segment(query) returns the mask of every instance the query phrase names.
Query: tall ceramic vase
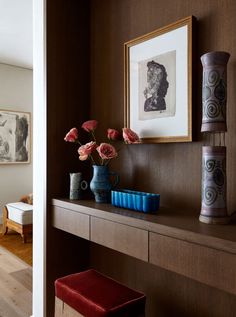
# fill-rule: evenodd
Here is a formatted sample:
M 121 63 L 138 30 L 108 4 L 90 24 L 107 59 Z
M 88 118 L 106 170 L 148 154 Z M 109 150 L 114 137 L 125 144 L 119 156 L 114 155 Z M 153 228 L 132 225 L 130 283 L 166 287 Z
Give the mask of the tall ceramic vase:
M 226 193 L 226 146 L 204 146 L 202 154 L 202 200 L 201 213 L 199 219 L 202 222 L 210 224 L 223 224 L 228 222 L 229 218 L 227 214 Z
M 111 200 L 111 189 L 115 187 L 118 183 L 119 181 L 119 177 L 117 173 L 113 172 L 109 172 L 108 166 L 103 166 L 93 165 L 93 175 L 92 179 L 90 183 L 90 188 L 93 193 L 95 197 L 95 201 L 98 203 L 109 203 Z M 113 183 L 111 181 L 111 177 L 114 176 Z
M 202 112 L 202 123 L 201 132 L 227 132 L 226 117 L 227 88 L 227 65 L 230 55 L 228 52 L 215 51 L 204 54 L 201 58 L 203 69 L 202 96 L 203 111 Z

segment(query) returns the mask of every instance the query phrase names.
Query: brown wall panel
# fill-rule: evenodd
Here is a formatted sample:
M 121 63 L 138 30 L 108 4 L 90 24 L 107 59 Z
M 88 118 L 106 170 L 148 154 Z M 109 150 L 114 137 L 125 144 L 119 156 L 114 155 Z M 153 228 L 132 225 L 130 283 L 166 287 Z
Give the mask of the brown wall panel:
M 47 99 L 48 111 L 47 115 L 48 135 L 48 189 L 50 194 L 54 195 L 68 195 L 69 191 L 69 172 L 81 171 L 85 169 L 86 164 L 81 163 L 78 159 L 78 155 L 77 151 L 78 145 L 66 143 L 63 139 L 66 133 L 73 127 L 79 127 L 85 119 L 89 117 L 90 89 L 90 64 L 89 51 L 90 45 L 89 36 L 90 32 L 89 19 L 89 2 L 85 0 L 81 1 L 72 0 L 68 1 L 60 0 L 59 1 L 51 0 L 47 2 Z
M 48 161 L 48 197 L 68 195 L 69 183 L 69 172 L 82 171 L 88 176 L 90 172 L 89 164 L 79 162 L 76 152 L 76 147 L 63 141 L 65 133 L 73 126 L 77 126 L 89 118 L 99 120 L 99 136 L 103 135 L 108 127 L 122 128 L 124 115 L 124 59 L 123 44 L 127 41 L 169 24 L 187 16 L 194 15 L 197 19 L 197 33 L 194 40 L 196 49 L 195 73 L 194 74 L 195 110 L 194 120 L 197 138 L 195 142 L 189 143 L 157 144 L 146 144 L 124 147 L 117 160 L 111 161 L 111 169 L 116 170 L 121 175 L 121 186 L 140 190 L 161 193 L 161 205 L 200 211 L 201 190 L 201 148 L 205 140 L 200 133 L 201 117 L 201 83 L 202 69 L 199 56 L 208 51 L 215 50 L 224 50 L 232 53 L 228 66 L 228 131 L 226 135 L 227 151 L 228 189 L 228 205 L 230 214 L 236 209 L 236 204 L 234 191 L 236 187 L 236 145 L 235 141 L 236 131 L 236 93 L 234 87 L 236 79 L 236 39 L 235 35 L 236 23 L 236 2 L 232 0 L 89 0 L 49 0 L 47 4 L 47 47 Z M 144 291 L 147 295 L 147 317 L 210 316 L 215 317 L 236 316 L 235 297 L 186 278 L 93 244 L 91 252 L 91 265 L 130 286 Z M 47 286 L 48 316 L 53 316 L 53 283 L 55 278 L 84 268 L 88 265 L 88 256 L 89 246 L 86 242 L 59 231 L 53 230 L 49 225 L 47 234 Z M 48 223 L 51 224 L 51 213 L 48 209 Z
M 69 173 L 82 171 L 86 174 L 86 164 L 82 164 L 78 159 L 77 149 L 77 145 L 67 143 L 63 140 L 66 132 L 74 126 L 78 127 L 89 115 L 90 73 L 90 60 L 89 55 L 90 43 L 89 39 L 90 29 L 89 21 L 90 7 L 90 3 L 86 0 L 77 1 L 73 0 L 66 1 L 62 0 L 49 0 L 47 4 L 47 115 L 47 193 L 49 203 L 51 197 L 60 196 L 64 197 L 69 195 Z M 51 228 L 51 211 L 49 206 L 47 214 L 48 227 L 47 232 L 47 316 L 54 316 L 54 282 L 56 278 L 85 268 L 88 261 L 88 245 L 87 241 L 79 239 L 79 240 L 72 236 Z
M 206 0 L 195 1 L 185 0 L 167 0 L 163 1 L 149 0 L 92 0 L 91 5 L 91 117 L 96 118 L 100 123 L 100 136 L 107 127 L 114 127 L 121 128 L 123 124 L 124 110 L 124 66 L 123 43 L 127 41 L 169 24 L 187 16 L 194 15 L 197 19 L 197 31 L 194 40 L 195 48 L 195 69 L 194 78 L 195 110 L 193 120 L 196 130 L 197 139 L 194 143 L 156 144 L 129 146 L 120 153 L 119 158 L 111 164 L 112 168 L 121 174 L 121 186 L 133 188 L 140 190 L 157 192 L 161 194 L 161 201 L 162 205 L 200 210 L 201 192 L 201 148 L 203 144 L 203 137 L 200 132 L 201 120 L 201 89 L 202 67 L 200 61 L 200 56 L 207 51 L 218 50 L 224 50 L 230 52 L 231 56 L 228 66 L 228 125 L 229 131 L 226 135 L 228 158 L 227 162 L 228 176 L 228 209 L 231 214 L 236 208 L 236 202 L 234 198 L 234 189 L 236 185 L 236 169 L 235 165 L 236 149 L 234 140 L 236 135 L 236 126 L 234 122 L 236 115 L 236 95 L 234 87 L 235 77 L 236 38 L 234 32 L 236 25 L 235 15 L 236 11 L 236 1 L 229 1 Z

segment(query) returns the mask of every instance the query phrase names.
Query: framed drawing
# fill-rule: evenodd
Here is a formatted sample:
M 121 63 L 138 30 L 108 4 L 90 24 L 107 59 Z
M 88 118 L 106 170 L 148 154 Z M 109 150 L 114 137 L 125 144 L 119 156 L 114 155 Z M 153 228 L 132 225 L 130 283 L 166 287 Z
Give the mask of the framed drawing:
M 192 141 L 192 33 L 193 17 L 191 16 L 172 24 L 130 41 L 124 44 L 125 52 L 125 125 L 138 133 L 143 143 L 179 142 L 188 142 Z
M 0 110 L 0 164 L 21 163 L 30 163 L 30 133 L 31 129 L 30 122 L 30 113 L 26 112 L 20 112 L 5 110 Z

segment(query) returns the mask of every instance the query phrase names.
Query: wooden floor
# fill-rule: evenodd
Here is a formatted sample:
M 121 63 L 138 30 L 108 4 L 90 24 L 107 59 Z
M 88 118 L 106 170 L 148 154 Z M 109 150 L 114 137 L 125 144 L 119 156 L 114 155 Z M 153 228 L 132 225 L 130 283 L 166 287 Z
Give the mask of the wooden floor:
M 28 317 L 32 315 L 32 267 L 5 249 L 0 246 L 0 317 Z
M 2 226 L 0 223 L 0 246 L 4 247 L 6 249 L 20 258 L 28 264 L 32 266 L 32 236 L 28 236 L 27 243 L 22 243 L 22 239 L 21 235 L 14 231 L 10 230 L 9 230 L 8 234 L 4 235 L 1 234 L 2 230 Z

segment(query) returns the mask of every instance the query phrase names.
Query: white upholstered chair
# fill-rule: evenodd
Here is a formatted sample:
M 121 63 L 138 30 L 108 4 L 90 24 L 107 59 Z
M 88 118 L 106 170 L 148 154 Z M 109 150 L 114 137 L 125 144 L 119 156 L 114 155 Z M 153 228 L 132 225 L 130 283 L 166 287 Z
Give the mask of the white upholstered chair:
M 8 230 L 9 229 L 13 230 L 21 234 L 24 243 L 28 242 L 27 241 L 27 235 L 31 233 L 32 233 L 32 227 L 33 209 L 33 205 L 22 202 L 17 202 L 13 203 L 10 203 L 5 205 L 3 209 L 3 235 L 7 234 Z

